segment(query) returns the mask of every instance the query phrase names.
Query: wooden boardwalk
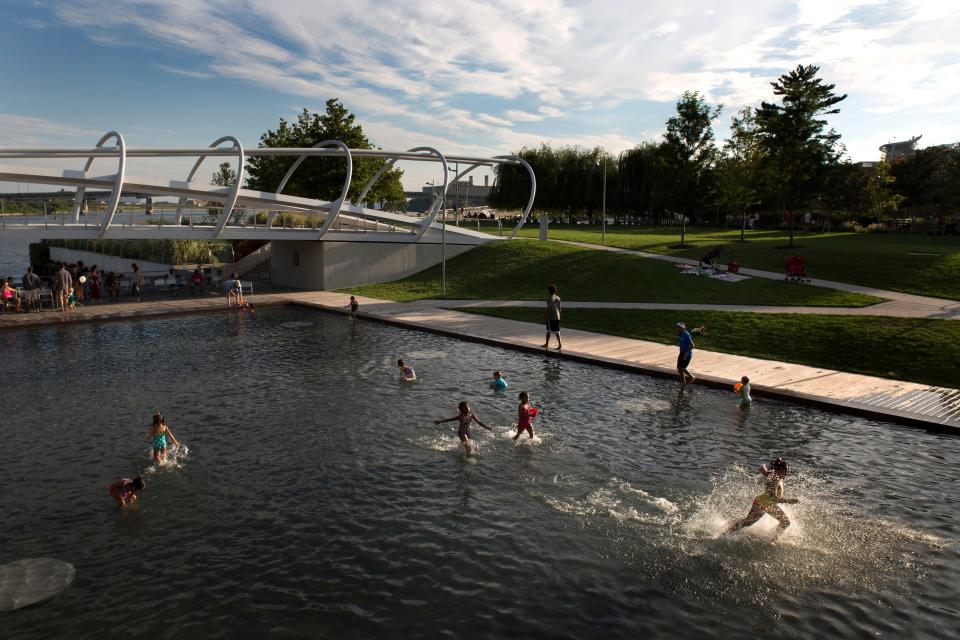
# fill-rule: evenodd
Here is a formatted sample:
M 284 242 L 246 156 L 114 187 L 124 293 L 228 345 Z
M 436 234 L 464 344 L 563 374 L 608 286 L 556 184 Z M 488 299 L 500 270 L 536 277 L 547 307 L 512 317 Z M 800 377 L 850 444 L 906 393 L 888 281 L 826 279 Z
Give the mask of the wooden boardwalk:
M 960 434 L 960 390 L 841 372 L 813 367 L 714 352 L 697 349 L 691 368 L 698 378 L 698 383 L 727 389 L 744 374 L 750 377 L 754 396 L 778 398 L 933 429 Z M 563 331 L 564 349 L 562 355 L 540 349 L 544 336 L 543 328 L 537 324 L 470 314 L 442 308 L 440 302 L 408 304 L 358 297 L 363 318 L 504 347 L 542 353 L 547 357 L 560 357 L 653 375 L 675 377 L 676 346 L 636 340 L 577 330 Z M 200 312 L 227 312 L 223 296 L 161 298 L 144 302 L 84 307 L 75 311 L 0 315 L 0 329 L 67 325 L 77 322 L 124 320 Z M 258 307 L 290 304 L 345 314 L 349 295 L 329 292 L 283 292 L 256 295 L 254 301 Z

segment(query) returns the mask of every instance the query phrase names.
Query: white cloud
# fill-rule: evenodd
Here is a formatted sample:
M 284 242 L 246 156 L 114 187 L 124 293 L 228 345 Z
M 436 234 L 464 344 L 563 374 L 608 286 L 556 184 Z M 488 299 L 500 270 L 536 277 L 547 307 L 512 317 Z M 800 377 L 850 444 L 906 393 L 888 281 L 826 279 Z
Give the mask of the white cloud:
M 103 0 L 72 0 L 51 4 L 59 22 L 81 29 L 98 44 L 170 49 L 202 59 L 209 73 L 302 98 L 313 108 L 335 95 L 361 116 L 376 143 L 393 147 L 407 130 L 419 138 L 442 140 L 451 152 L 474 146 L 502 150 L 504 145 L 534 145 L 546 139 L 589 146 L 599 142 L 619 151 L 644 140 L 644 132 L 592 131 L 571 114 L 588 114 L 601 104 L 606 112 L 631 109 L 644 100 L 662 103 L 662 118 L 641 128 L 648 130 L 661 126 L 683 90 L 698 90 L 712 101 L 725 103 L 728 116 L 741 106 L 772 98 L 768 82 L 800 63 L 821 65 L 822 75 L 842 92 L 858 95 L 863 119 L 910 115 L 921 122 L 925 114 L 950 111 L 960 102 L 960 4 L 927 0 L 798 0 L 773 4 L 707 0 L 646 4 L 640 9 L 622 3 L 569 0 L 403 0 L 395 1 L 257 0 L 141 0 L 122 4 Z M 165 72 L 205 79 L 207 73 L 157 63 Z M 486 96 L 481 109 L 467 107 L 477 93 Z M 549 125 L 555 136 L 530 132 L 534 122 L 540 130 Z
M 42 118 L 17 114 L 0 113 L 0 146 L 11 147 L 49 143 L 54 140 L 64 137 L 74 138 L 79 137 L 89 138 L 91 148 L 104 132 L 86 129 L 66 123 L 54 121 Z
M 209 73 L 183 69 L 162 64 L 155 64 L 155 67 L 168 73 L 180 76 L 198 79 L 209 79 L 213 77 L 213 75 Z

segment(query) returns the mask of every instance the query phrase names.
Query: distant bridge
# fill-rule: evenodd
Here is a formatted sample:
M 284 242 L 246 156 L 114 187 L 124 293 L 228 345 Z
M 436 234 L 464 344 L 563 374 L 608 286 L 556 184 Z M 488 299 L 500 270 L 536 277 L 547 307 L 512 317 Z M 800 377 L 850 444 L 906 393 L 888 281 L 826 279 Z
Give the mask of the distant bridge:
M 419 147 L 404 151 L 350 149 L 338 140 L 327 140 L 311 148 L 258 148 L 245 150 L 237 138 L 227 135 L 202 148 L 128 149 L 121 134 L 112 131 L 104 135 L 92 149 L 49 148 L 45 149 L 0 148 L 0 161 L 42 159 L 44 167 L 0 163 L 0 181 L 75 187 L 73 211 L 58 218 L 33 215 L 7 219 L 0 217 L 0 234 L 20 233 L 51 239 L 237 239 L 433 244 L 448 243 L 475 246 L 498 238 L 461 227 L 448 227 L 440 216 L 449 185 L 479 168 L 504 164 L 523 165 L 530 177 L 530 196 L 519 222 L 506 239 L 512 239 L 527 220 L 535 198 L 536 182 L 532 167 L 516 155 L 487 157 L 447 156 L 432 147 Z M 362 206 L 368 192 L 397 162 L 436 163 L 442 172 L 442 188 L 437 191 L 432 206 L 420 217 L 377 210 Z M 335 157 L 345 162 L 345 179 L 339 197 L 332 201 L 287 195 L 283 192 L 293 174 L 308 157 Z M 296 159 L 272 193 L 241 188 L 246 159 L 255 156 L 282 156 Z M 117 211 L 122 193 L 178 198 L 177 211 L 168 218 L 155 215 L 149 220 L 129 220 Z M 196 157 L 193 167 L 183 180 L 128 175 L 128 158 L 174 158 Z M 222 187 L 194 181 L 201 164 L 210 157 L 232 157 L 237 159 L 237 180 L 232 186 Z M 365 185 L 354 203 L 347 199 L 352 177 L 354 158 L 379 158 L 385 163 Z M 215 218 L 199 224 L 182 212 L 189 199 L 206 201 L 223 207 Z M 80 216 L 86 189 L 107 190 L 110 194 L 104 211 Z M 280 226 L 284 212 L 304 214 L 309 222 L 296 229 Z M 66 160 L 85 159 L 82 169 L 47 168 L 51 160 Z M 91 170 L 96 160 L 112 160 L 117 164 L 115 172 L 101 173 Z M 466 168 L 451 178 L 450 163 L 465 164 Z M 250 212 L 266 212 L 265 223 L 257 223 L 257 215 L 249 216 Z

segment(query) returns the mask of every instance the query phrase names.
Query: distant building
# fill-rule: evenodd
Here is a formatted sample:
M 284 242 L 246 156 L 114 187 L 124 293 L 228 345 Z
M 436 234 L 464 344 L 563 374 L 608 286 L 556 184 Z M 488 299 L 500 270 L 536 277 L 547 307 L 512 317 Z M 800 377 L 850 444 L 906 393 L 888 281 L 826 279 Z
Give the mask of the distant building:
M 902 160 L 911 156 L 916 152 L 916 143 L 923 135 L 913 137 L 908 140 L 895 142 L 889 142 L 879 147 L 883 155 L 883 160 L 892 163 Z
M 489 184 L 489 175 L 484 175 L 484 185 L 474 184 L 472 176 L 468 176 L 468 180 L 460 180 L 455 183 L 448 185 L 446 201 L 444 207 L 449 209 L 458 208 L 485 207 L 492 188 Z M 414 211 L 424 210 L 432 204 L 434 197 L 442 192 L 442 185 L 425 185 L 420 192 L 406 192 L 409 208 Z

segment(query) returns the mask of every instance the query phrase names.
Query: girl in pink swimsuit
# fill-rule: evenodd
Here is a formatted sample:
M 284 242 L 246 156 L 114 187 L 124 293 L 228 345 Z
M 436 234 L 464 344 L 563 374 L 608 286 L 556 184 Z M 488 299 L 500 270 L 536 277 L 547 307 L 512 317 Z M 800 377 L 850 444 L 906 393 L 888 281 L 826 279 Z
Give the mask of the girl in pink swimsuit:
M 445 422 L 459 421 L 458 436 L 469 452 L 472 448 L 469 426 L 473 422 L 488 430 L 492 429 L 483 423 L 470 408 L 467 402 L 459 402 L 458 409 L 458 415 L 450 418 L 434 420 L 434 424 L 438 425 Z
M 529 397 L 527 392 L 520 392 L 519 397 L 520 402 L 518 410 L 517 434 L 512 438 L 516 441 L 525 430 L 529 433 L 529 438 L 533 438 L 532 419 L 538 414 L 538 410 L 530 406 L 529 401 Z

